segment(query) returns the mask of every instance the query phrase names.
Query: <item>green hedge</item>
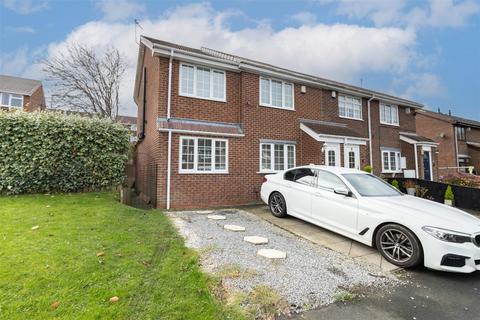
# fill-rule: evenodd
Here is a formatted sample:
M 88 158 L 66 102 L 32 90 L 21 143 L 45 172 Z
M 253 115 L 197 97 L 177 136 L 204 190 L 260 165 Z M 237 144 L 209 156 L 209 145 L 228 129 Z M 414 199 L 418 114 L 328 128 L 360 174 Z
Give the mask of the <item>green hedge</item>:
M 9 194 L 49 192 L 70 192 L 96 190 L 120 184 L 124 179 L 129 143 L 127 130 L 121 125 L 106 119 L 83 117 L 76 115 L 67 115 L 56 112 L 36 112 L 32 113 L 0 111 L 0 193 Z

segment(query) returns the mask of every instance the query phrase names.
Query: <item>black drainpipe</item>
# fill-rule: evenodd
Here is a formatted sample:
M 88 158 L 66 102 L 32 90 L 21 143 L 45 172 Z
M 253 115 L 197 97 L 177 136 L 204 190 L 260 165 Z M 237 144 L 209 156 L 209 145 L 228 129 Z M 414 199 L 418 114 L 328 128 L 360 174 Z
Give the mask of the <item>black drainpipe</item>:
M 147 98 L 146 100 L 147 76 L 147 71 L 146 67 L 144 67 L 143 78 L 143 106 L 142 119 L 142 128 L 139 136 L 139 140 L 143 140 L 145 136 L 146 113 L 146 106 Z

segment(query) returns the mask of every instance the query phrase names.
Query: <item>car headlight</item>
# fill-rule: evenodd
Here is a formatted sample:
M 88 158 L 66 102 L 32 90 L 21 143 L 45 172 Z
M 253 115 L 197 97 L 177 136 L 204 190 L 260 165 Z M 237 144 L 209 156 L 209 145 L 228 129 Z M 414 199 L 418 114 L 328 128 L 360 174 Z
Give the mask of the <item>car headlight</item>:
M 428 226 L 423 226 L 422 230 L 434 237 L 440 240 L 448 242 L 458 243 L 462 243 L 471 242 L 472 240 L 471 235 L 469 234 L 464 233 L 445 229 Z

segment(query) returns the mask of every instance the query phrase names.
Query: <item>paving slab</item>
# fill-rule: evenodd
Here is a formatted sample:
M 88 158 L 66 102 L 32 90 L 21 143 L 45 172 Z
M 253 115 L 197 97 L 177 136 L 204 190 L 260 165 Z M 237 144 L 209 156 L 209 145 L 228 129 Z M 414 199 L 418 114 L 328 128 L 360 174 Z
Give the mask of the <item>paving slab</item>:
M 224 225 L 224 229 L 227 230 L 235 232 L 241 232 L 245 231 L 245 227 L 236 225 Z
M 214 220 L 225 220 L 226 218 L 226 216 L 222 215 L 214 214 L 210 214 L 206 217 L 209 219 Z
M 263 244 L 267 244 L 268 242 L 268 238 L 257 236 L 246 236 L 242 239 L 246 242 L 248 242 L 257 245 Z
M 257 255 L 262 256 L 269 259 L 285 259 L 286 257 L 286 252 L 274 249 L 260 249 L 259 251 L 258 249 Z

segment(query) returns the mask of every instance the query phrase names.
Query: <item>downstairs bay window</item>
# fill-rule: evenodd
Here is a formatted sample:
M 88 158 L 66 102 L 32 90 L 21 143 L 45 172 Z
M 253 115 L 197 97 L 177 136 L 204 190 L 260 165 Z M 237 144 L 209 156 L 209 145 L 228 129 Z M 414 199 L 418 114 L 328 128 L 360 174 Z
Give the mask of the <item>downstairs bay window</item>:
M 382 173 L 396 173 L 401 172 L 401 155 L 399 151 L 391 150 L 382 150 L 381 155 L 382 153 Z
M 198 138 L 196 137 L 180 137 L 180 150 L 179 173 L 228 173 L 228 141 L 224 139 Z
M 260 143 L 260 172 L 266 172 L 279 171 L 295 167 L 295 144 L 276 143 Z

